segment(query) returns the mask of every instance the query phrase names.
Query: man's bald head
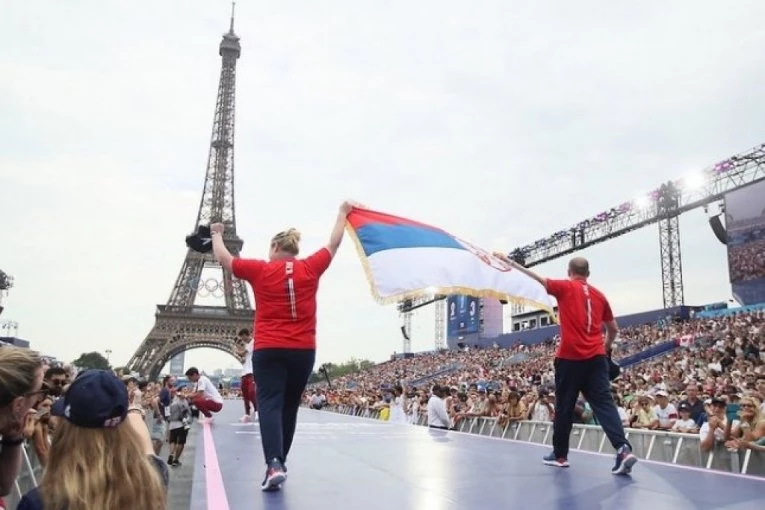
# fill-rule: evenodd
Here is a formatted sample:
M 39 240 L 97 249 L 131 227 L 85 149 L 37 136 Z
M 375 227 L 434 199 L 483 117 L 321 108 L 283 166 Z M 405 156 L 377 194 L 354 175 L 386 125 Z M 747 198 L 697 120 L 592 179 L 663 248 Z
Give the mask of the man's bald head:
M 568 270 L 570 278 L 571 277 L 587 278 L 590 274 L 589 269 L 589 263 L 586 258 L 580 257 L 575 257 L 570 260 Z

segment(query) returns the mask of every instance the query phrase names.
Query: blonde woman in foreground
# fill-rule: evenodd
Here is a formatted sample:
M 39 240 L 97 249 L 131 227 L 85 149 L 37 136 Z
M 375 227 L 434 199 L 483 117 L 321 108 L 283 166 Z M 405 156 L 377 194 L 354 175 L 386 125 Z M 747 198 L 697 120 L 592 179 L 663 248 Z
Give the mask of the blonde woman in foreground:
M 6 495 L 12 491 L 22 463 L 23 431 L 29 412 L 34 413 L 34 407 L 44 398 L 43 375 L 42 361 L 38 354 L 30 350 L 7 346 L 3 346 L 0 351 L 0 496 Z M 0 508 L 5 508 L 5 504 L 0 497 Z
M 91 510 L 95 509 L 122 510 L 162 510 L 166 508 L 168 473 L 167 464 L 155 455 L 147 427 L 141 415 L 133 411 L 129 412 L 128 394 L 125 385 L 109 371 L 89 370 L 82 373 L 73 381 L 66 394 L 52 406 L 51 415 L 59 417 L 52 443 L 48 465 L 39 486 L 26 494 L 16 510 Z

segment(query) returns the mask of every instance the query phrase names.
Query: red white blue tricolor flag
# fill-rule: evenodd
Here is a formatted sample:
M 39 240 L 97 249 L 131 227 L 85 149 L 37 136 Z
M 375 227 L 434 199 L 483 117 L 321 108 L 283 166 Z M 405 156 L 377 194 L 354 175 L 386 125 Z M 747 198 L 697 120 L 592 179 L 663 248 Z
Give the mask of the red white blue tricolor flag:
M 478 297 L 488 297 L 521 303 L 553 313 L 553 302 L 542 285 L 497 258 L 490 253 L 441 229 L 412 220 L 366 209 L 354 208 L 347 217 L 346 230 L 355 243 L 375 299 L 384 304 L 435 294 L 446 295 L 466 295 Z

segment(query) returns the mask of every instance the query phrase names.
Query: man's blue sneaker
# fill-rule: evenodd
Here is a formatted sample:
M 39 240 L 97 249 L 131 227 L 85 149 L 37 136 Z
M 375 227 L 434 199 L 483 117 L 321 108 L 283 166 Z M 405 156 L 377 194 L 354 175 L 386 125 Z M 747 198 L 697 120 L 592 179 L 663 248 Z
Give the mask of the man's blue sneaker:
M 630 474 L 633 466 L 637 463 L 638 459 L 632 452 L 630 446 L 624 445 L 617 450 L 615 466 L 612 469 L 612 474 L 617 475 L 626 475 Z
M 542 458 L 545 465 L 566 468 L 570 466 L 566 458 L 557 458 L 554 452 Z

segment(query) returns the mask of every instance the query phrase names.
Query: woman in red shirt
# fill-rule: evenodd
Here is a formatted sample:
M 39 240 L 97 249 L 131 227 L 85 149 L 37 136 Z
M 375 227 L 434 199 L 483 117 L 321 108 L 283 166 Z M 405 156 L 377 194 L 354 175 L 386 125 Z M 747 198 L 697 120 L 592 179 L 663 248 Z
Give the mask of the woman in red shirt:
M 223 268 L 251 285 L 255 299 L 253 370 L 255 379 L 262 444 L 267 465 L 266 474 L 261 487 L 265 491 L 278 489 L 286 478 L 285 461 L 293 440 L 300 401 L 314 366 L 316 343 L 316 297 L 320 278 L 329 266 L 342 240 L 347 216 L 355 204 L 345 201 L 340 208 L 336 222 L 327 245 L 304 259 L 298 259 L 300 235 L 295 229 L 284 230 L 272 238 L 268 260 L 246 259 L 232 256 L 225 246 L 224 225 L 219 223 L 211 225 L 214 255 Z

